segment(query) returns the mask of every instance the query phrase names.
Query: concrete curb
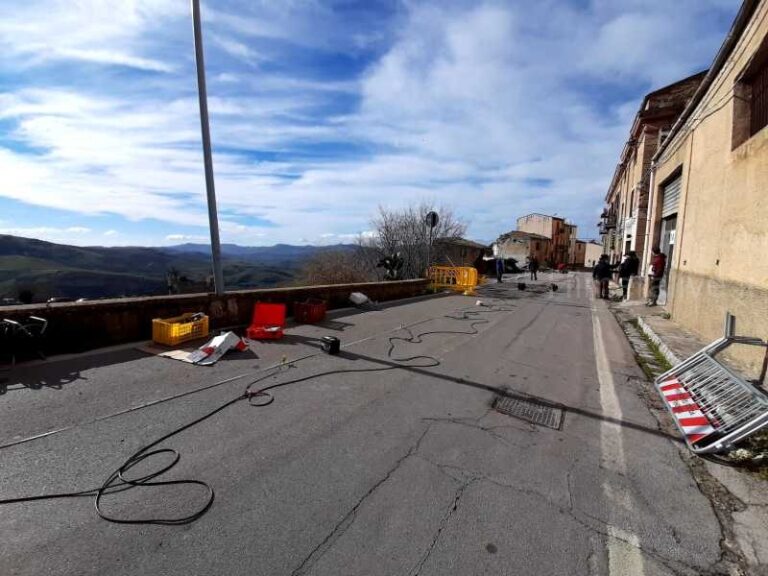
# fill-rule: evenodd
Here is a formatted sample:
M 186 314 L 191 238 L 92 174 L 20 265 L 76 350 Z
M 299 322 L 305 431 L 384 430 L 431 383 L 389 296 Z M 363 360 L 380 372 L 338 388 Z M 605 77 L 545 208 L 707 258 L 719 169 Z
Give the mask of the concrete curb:
M 648 324 L 642 316 L 637 316 L 638 325 L 642 331 L 659 349 L 659 350 L 668 362 L 673 366 L 680 364 L 682 361 L 668 346 Z

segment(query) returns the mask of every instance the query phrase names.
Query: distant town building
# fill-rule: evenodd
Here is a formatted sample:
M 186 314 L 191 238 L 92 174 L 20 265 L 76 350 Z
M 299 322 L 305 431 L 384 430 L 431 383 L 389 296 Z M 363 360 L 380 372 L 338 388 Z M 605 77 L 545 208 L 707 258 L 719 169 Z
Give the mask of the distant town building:
M 534 256 L 543 264 L 546 260 L 550 252 L 551 240 L 547 237 L 543 235 L 533 233 L 518 231 L 512 231 L 500 236 L 493 244 L 493 250 L 494 254 L 497 258 L 508 259 L 514 259 L 520 267 L 524 266 L 527 258 Z
M 576 225 L 565 223 L 566 232 L 568 239 L 568 256 L 567 263 L 571 266 L 575 266 L 577 258 L 576 252 L 577 248 L 577 227 Z
M 619 262 L 626 252 L 635 251 L 639 258 L 643 259 L 649 194 L 650 169 L 652 158 L 704 78 L 705 71 L 650 93 L 646 95 L 634 120 L 605 198 L 606 206 L 599 224 L 604 253 L 608 254 L 612 263 Z M 634 297 L 640 297 L 643 291 L 634 289 Z
M 543 236 L 550 240 L 547 256 L 541 260 L 552 266 L 562 263 L 570 263 L 574 256 L 577 227 L 566 222 L 564 218 L 536 213 L 517 218 L 517 230 Z
M 603 253 L 603 245 L 595 241 L 591 241 L 587 243 L 585 251 L 585 267 L 591 268 L 595 266 L 599 260 L 600 257 Z
M 725 312 L 736 315 L 738 334 L 768 338 L 768 197 L 766 190 L 768 177 L 768 0 L 746 0 L 706 76 L 697 82 L 699 87 L 654 156 L 650 179 L 650 193 L 642 269 L 648 270 L 650 249 L 656 244 L 668 255 L 668 266 L 660 300 L 676 321 L 709 340 L 722 336 Z M 733 353 L 757 369 L 762 365 L 764 350 L 740 345 Z
M 442 265 L 464 267 L 469 267 L 476 266 L 477 263 L 488 249 L 486 245 L 462 238 L 439 238 L 433 241 L 433 247 L 434 253 L 433 264 Z
M 603 245 L 593 240 L 575 240 L 575 249 L 574 266 L 590 268 L 594 267 L 603 252 Z

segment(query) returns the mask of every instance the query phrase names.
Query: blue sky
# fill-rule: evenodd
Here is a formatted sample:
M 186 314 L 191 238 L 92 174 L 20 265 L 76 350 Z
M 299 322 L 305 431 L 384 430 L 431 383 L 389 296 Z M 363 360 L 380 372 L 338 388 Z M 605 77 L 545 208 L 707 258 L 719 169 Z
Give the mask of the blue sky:
M 378 206 L 396 208 L 426 200 L 449 206 L 469 224 L 469 237 L 489 241 L 512 228 L 517 217 L 530 212 L 558 213 L 579 224 L 581 237 L 593 237 L 601 203 L 630 124 L 645 93 L 708 67 L 741 3 L 736 0 L 552 0 L 486 1 L 219 0 L 203 4 L 203 13 L 212 138 L 222 241 L 249 245 L 346 242 L 367 231 Z M 158 245 L 207 241 L 208 235 L 189 7 L 187 0 L 30 0 L 0 5 L 0 232 L 81 245 Z

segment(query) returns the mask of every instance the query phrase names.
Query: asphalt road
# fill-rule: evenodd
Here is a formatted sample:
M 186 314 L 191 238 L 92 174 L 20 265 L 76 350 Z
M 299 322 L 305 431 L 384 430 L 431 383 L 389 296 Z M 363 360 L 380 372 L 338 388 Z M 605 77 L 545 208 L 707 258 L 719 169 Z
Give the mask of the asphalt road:
M 294 327 L 284 342 L 255 345 L 206 369 L 125 349 L 25 367 L 7 375 L 0 401 L 0 499 L 96 487 L 135 450 L 241 394 L 246 384 L 286 358 L 287 365 L 264 384 L 337 371 L 275 390 L 273 404 L 259 409 L 242 401 L 161 444 L 179 450 L 182 460 L 163 479 L 192 478 L 210 483 L 217 497 L 209 511 L 193 523 L 177 526 L 111 524 L 97 517 L 91 496 L 0 506 L 0 575 L 94 574 L 359 575 L 648 575 L 705 573 L 720 557 L 718 522 L 680 457 L 677 441 L 661 432 L 641 397 L 641 373 L 620 328 L 602 301 L 592 300 L 586 275 L 541 276 L 538 285 L 518 292 L 514 278 L 484 287 L 480 299 L 493 307 L 475 306 L 476 297 L 446 296 L 402 302 L 373 312 L 342 312 L 326 325 Z M 121 518 L 182 516 L 206 501 L 200 485 L 133 489 L 106 497 L 104 510 Z M 553 429 L 499 413 L 491 406 L 499 395 L 563 409 L 561 429 Z M 340 336 L 345 349 L 334 358 L 318 352 L 316 337 L 327 333 Z M 388 338 L 409 335 L 403 326 L 422 336 L 417 344 Z M 131 472 L 136 477 L 153 470 L 149 461 Z M 550 280 L 558 282 L 558 292 L 545 291 Z M 234 381 L 188 393 L 235 376 Z M 481 311 L 461 321 L 462 310 Z

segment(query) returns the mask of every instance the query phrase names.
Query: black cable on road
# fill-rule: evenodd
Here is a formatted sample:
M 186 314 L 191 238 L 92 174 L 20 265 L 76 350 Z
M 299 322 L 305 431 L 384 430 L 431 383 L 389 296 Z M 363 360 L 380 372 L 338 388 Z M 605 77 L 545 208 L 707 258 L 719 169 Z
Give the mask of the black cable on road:
M 431 319 L 446 318 L 451 320 L 469 322 L 470 331 L 439 330 L 422 332 L 414 335 L 411 327 L 402 328 L 408 333 L 407 337 L 394 335 L 388 337 L 387 359 L 402 365 L 344 370 L 331 370 L 307 375 L 254 388 L 259 383 L 276 376 L 291 367 L 291 363 L 281 365 L 248 383 L 243 393 L 227 401 L 203 415 L 177 428 L 137 450 L 109 475 L 101 486 L 86 490 L 19 497 L 0 500 L 0 505 L 6 505 L 47 500 L 87 497 L 93 497 L 96 512 L 100 518 L 113 523 L 140 525 L 150 524 L 170 526 L 188 524 L 198 519 L 208 511 L 214 502 L 215 494 L 211 485 L 204 481 L 195 479 L 159 480 L 158 478 L 173 469 L 180 460 L 181 454 L 173 448 L 156 448 L 163 442 L 205 421 L 240 401 L 247 401 L 253 407 L 264 407 L 274 402 L 272 390 L 324 377 L 344 374 L 381 372 L 404 368 L 432 368 L 442 364 L 437 357 L 426 355 L 417 355 L 409 357 L 395 357 L 394 352 L 397 341 L 412 345 L 422 343 L 425 336 L 436 335 L 479 335 L 477 326 L 489 323 L 488 318 L 481 318 L 480 314 L 511 312 L 512 308 L 485 305 L 481 308 L 465 308 L 454 314 Z M 148 488 L 161 486 L 201 486 L 207 491 L 204 503 L 193 513 L 177 517 L 120 518 L 106 513 L 101 506 L 106 496 L 136 488 Z M 148 460 L 169 455 L 171 460 L 155 470 L 137 478 L 125 477 L 132 469 Z M 425 361 L 418 365 L 410 364 L 419 360 Z

